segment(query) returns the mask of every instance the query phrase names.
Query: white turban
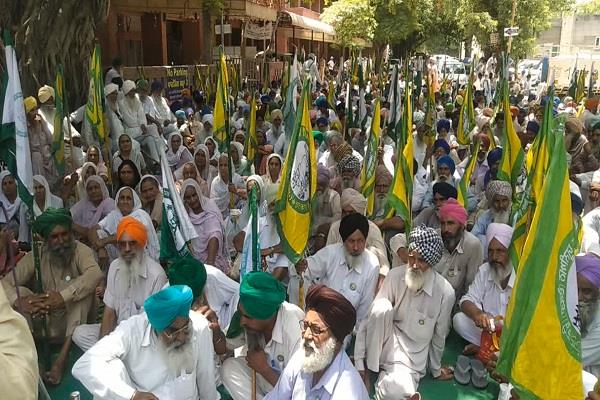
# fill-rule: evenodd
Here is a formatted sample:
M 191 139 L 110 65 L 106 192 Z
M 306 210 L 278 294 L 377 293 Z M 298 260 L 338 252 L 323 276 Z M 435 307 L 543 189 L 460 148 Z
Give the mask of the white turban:
M 207 122 L 211 124 L 211 127 L 214 123 L 214 118 L 212 114 L 206 113 L 202 118 L 202 123 L 206 123 Z
M 513 228 L 507 224 L 497 223 L 491 223 L 488 227 L 486 233 L 486 240 L 488 247 L 491 241 L 494 237 L 497 240 L 506 248 L 508 249 L 510 245 L 512 237 L 513 232 Z
M 119 88 L 118 85 L 117 85 L 113 83 L 108 83 L 104 88 L 104 95 L 107 96 L 111 94 L 112 93 L 117 92 Z
M 352 207 L 356 212 L 364 215 L 366 210 L 367 202 L 366 198 L 359 192 L 352 188 L 343 189 L 340 200 L 342 209 L 348 206 Z
M 135 82 L 134 82 L 131 80 L 125 80 L 122 87 L 124 95 L 127 95 L 131 90 L 136 89 L 136 87 Z
M 406 234 L 402 233 L 398 233 L 390 239 L 390 248 L 392 252 L 392 265 L 393 267 L 401 265 L 402 263 L 397 253 L 400 248 L 407 248 Z
M 592 176 L 592 183 L 600 183 L 600 170 L 598 170 L 594 172 Z
M 55 93 L 53 88 L 47 85 L 43 85 L 38 91 L 38 98 L 41 104 L 46 103 L 50 98 L 55 96 Z
M 247 105 L 246 104 L 245 101 L 241 100 L 238 100 L 236 103 L 236 104 L 238 108 L 242 108 Z

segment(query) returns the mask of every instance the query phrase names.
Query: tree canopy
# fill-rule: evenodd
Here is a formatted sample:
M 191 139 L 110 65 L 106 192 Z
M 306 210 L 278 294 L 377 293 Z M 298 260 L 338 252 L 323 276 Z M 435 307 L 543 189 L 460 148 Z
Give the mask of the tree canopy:
M 373 40 L 375 30 L 378 25 L 374 17 L 374 9 L 369 0 L 338 0 L 325 9 L 321 17 L 323 21 L 333 26 L 336 32 L 336 42 L 342 47 L 357 47 L 356 39 L 361 39 L 369 42 Z

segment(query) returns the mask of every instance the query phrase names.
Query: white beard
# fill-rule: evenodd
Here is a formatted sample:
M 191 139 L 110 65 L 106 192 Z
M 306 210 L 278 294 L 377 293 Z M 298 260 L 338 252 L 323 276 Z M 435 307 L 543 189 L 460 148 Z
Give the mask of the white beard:
M 157 350 L 160 357 L 167 369 L 170 378 L 174 378 L 180 376 L 181 372 L 184 371 L 189 374 L 194 370 L 194 358 L 192 349 L 191 340 L 189 339 L 183 344 L 178 347 L 174 344 L 166 346 L 160 337 L 156 337 L 157 343 Z
M 596 300 L 591 302 L 578 302 L 578 310 L 580 322 L 580 328 L 581 336 L 584 337 L 588 334 L 588 328 L 590 324 L 593 320 L 596 314 L 599 302 Z
M 124 100 L 124 104 L 127 108 L 129 112 L 133 115 L 137 114 L 137 112 L 142 106 L 141 102 L 137 96 L 136 94 L 136 97 L 132 98 L 128 97 L 130 96 L 125 96 Z
M 500 264 L 496 264 L 492 265 L 492 263 L 490 263 L 490 269 L 492 277 L 495 282 L 499 284 L 505 279 L 512 273 L 512 267 L 510 263 L 509 264 L 505 266 L 501 266 Z
M 510 216 L 510 210 L 505 211 L 501 211 L 499 212 L 491 208 L 492 218 L 493 222 L 497 223 L 508 224 L 509 224 Z
M 378 216 L 383 216 L 383 215 L 387 201 L 387 195 L 385 194 L 377 194 L 375 195 L 374 204 L 374 210 L 375 216 L 380 217 Z
M 354 269 L 359 266 L 363 263 L 364 253 L 364 252 L 357 256 L 355 256 L 351 255 L 344 247 L 344 254 L 345 260 L 349 268 L 350 269 Z
M 423 288 L 425 279 L 424 274 L 420 269 L 416 269 L 407 267 L 405 274 L 405 281 L 408 288 L 412 291 L 416 293 Z
M 120 257 L 116 261 L 120 267 L 123 274 L 117 283 L 121 292 L 125 294 L 132 288 L 137 286 L 140 278 L 139 274 L 142 269 L 142 264 L 144 257 L 144 253 L 142 252 L 137 256 L 129 263 Z
M 354 178 L 342 178 L 342 189 L 354 188 L 355 180 Z
M 313 341 L 307 342 L 303 339 L 304 357 L 302 365 L 302 372 L 310 374 L 326 369 L 331 363 L 335 355 L 335 347 L 337 343 L 335 337 L 331 336 L 326 342 L 322 344 L 321 348 L 317 348 Z

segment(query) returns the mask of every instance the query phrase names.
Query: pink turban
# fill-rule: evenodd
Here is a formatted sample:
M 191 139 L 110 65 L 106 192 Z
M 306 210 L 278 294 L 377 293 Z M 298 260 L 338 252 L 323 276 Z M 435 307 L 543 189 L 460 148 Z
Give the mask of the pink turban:
M 512 237 L 513 232 L 513 228 L 507 224 L 497 223 L 492 223 L 488 225 L 486 233 L 486 241 L 488 246 L 492 239 L 498 240 L 504 247 L 508 249 L 510 245 Z
M 600 258 L 599 258 L 593 254 L 586 254 L 584 255 L 580 255 L 575 257 L 576 268 L 576 272 L 584 277 L 597 288 L 600 288 Z
M 439 216 L 444 219 L 447 218 L 453 219 L 465 227 L 467 220 L 467 213 L 464 207 L 462 207 L 454 198 L 449 198 L 443 206 L 439 210 Z

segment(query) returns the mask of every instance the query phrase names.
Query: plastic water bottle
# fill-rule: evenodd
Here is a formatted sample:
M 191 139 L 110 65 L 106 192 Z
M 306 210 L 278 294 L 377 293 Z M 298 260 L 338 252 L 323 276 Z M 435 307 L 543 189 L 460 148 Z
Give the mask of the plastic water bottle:
M 80 392 L 78 391 L 74 391 L 70 393 L 69 399 L 72 400 L 80 400 Z

